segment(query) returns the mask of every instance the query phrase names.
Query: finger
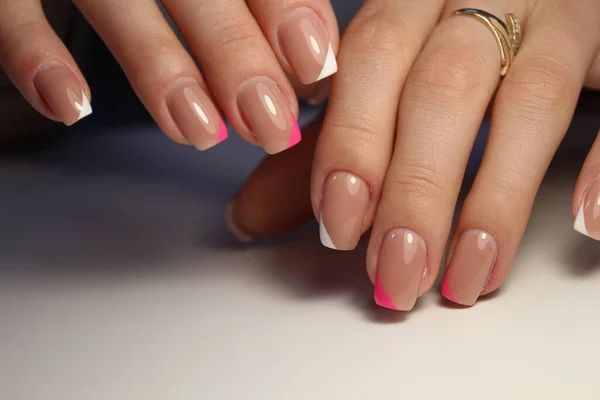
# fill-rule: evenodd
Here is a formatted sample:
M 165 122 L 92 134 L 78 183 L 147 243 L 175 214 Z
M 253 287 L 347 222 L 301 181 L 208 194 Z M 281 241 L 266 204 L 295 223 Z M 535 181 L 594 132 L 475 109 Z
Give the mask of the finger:
M 327 113 L 315 156 L 311 193 L 313 209 L 321 225 L 321 240 L 325 246 L 340 250 L 350 250 L 356 247 L 360 237 L 371 224 L 393 147 L 397 107 L 404 80 L 425 39 L 437 20 L 436 10 L 441 9 L 441 1 L 431 0 L 416 2 L 408 0 L 388 1 L 375 0 L 365 3 L 345 32 L 339 52 L 340 69 L 333 82 Z
M 24 0 L 20 1 L 0 1 L 0 63 L 17 88 L 36 110 L 47 117 L 70 125 L 90 114 L 92 110 L 89 101 L 91 97 L 89 88 L 71 55 L 47 22 L 39 0 Z
M 76 4 L 105 42 L 122 67 L 138 96 L 163 131 L 174 141 L 193 145 L 202 150 L 209 148 L 224 140 L 227 136 L 227 131 L 218 111 L 207 94 L 205 89 L 203 80 L 195 64 L 163 17 L 155 2 L 143 0 L 132 0 L 125 2 L 114 0 L 108 0 L 101 2 L 93 0 L 75 0 Z
M 337 72 L 337 63 L 335 58 L 339 37 L 337 22 L 329 0 L 304 0 L 300 1 L 282 0 L 275 3 L 271 0 L 247 0 L 248 5 L 253 14 L 278 58 L 279 62 L 286 72 L 295 76 L 304 84 L 309 84 L 323 79 Z
M 251 142 L 258 142 L 269 153 L 273 154 L 294 146 L 302 139 L 295 119 L 299 108 L 294 92 L 267 41 L 243 0 L 224 1 L 200 0 L 167 0 L 163 2 L 182 33 L 200 64 L 212 94 L 238 133 Z
M 310 173 L 315 146 L 322 121 L 318 120 L 304 128 L 305 138 L 299 145 L 289 151 L 266 158 L 249 177 L 227 207 L 226 212 L 226 220 L 229 228 L 234 235 L 243 242 L 247 242 L 253 239 L 283 234 L 309 220 L 312 215 L 309 192 L 310 182 Z
M 573 214 L 575 217 L 574 229 L 580 233 L 596 240 L 600 240 L 600 131 L 599 135 L 596 139 L 586 159 L 582 169 L 574 192 L 573 201 Z
M 451 16 L 441 21 L 434 30 L 408 76 L 400 103 L 398 118 L 398 129 L 394 154 L 387 175 L 368 250 L 367 269 L 375 284 L 376 302 L 385 307 L 402 310 L 411 310 L 418 296 L 428 290 L 435 280 L 446 244 L 457 198 L 472 145 L 500 76 L 500 62 L 496 42 L 485 26 L 475 19 L 462 16 Z M 482 0 L 477 7 L 504 16 L 503 2 Z M 466 2 L 453 0 L 447 3 L 443 16 L 448 16 L 454 11 L 463 7 Z
M 442 294 L 450 300 L 463 305 L 473 305 L 480 295 L 490 293 L 499 287 L 507 275 L 521 241 L 538 188 L 551 160 L 571 121 L 587 70 L 592 61 L 593 52 L 600 43 L 600 37 L 589 36 L 598 27 L 600 12 L 594 12 L 593 2 L 587 1 L 580 3 L 581 7 L 572 7 L 570 2 L 557 2 L 555 7 L 542 7 L 532 14 L 523 28 L 524 40 L 521 50 L 499 89 L 494 106 L 489 139 L 483 161 L 472 188 L 464 204 L 451 245 L 446 275 L 442 287 Z

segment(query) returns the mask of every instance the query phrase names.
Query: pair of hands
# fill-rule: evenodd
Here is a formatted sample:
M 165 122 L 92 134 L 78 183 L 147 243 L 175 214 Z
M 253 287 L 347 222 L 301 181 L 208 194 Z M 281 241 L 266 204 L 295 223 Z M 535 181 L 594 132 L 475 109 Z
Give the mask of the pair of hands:
M 495 291 L 504 280 L 518 248 L 538 186 L 570 122 L 582 86 L 600 88 L 600 0 L 534 0 L 366 0 L 348 28 L 339 47 L 335 17 L 328 0 L 162 0 L 195 58 L 186 51 L 153 0 L 74 0 L 77 5 L 116 56 L 137 93 L 164 132 L 175 141 L 206 149 L 226 139 L 227 132 L 220 115 L 220 109 L 243 138 L 272 154 L 295 148 L 265 159 L 228 207 L 229 226 L 243 239 L 281 233 L 306 220 L 312 213 L 320 219 L 323 244 L 341 250 L 352 250 L 366 230 L 373 227 L 367 257 L 367 271 L 375 286 L 375 300 L 382 306 L 406 311 L 433 285 L 446 247 L 456 201 L 473 141 L 493 95 L 491 130 L 483 162 L 452 235 L 442 293 L 453 302 L 472 306 L 480 295 Z M 8 0 L 0 3 L 0 62 L 21 92 L 39 112 L 70 125 L 91 112 L 89 88 L 68 52 L 48 25 L 38 0 Z M 500 60 L 496 41 L 484 25 L 470 18 L 448 15 L 463 7 L 483 9 L 500 17 L 509 11 L 520 18 L 524 36 L 520 53 L 499 87 Z M 572 202 L 578 230 L 600 240 L 600 143 L 593 148 L 582 171 Z M 302 143 L 296 121 L 298 107 L 294 87 L 314 103 L 323 99 L 328 85 L 321 80 L 337 71 L 336 54 L 341 69 L 334 78 L 327 112 L 322 124 L 308 126 Z

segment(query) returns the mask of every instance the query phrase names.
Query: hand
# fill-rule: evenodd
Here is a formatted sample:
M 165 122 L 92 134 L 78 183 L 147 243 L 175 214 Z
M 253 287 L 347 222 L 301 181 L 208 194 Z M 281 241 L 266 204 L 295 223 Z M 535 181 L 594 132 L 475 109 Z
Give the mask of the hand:
M 121 65 L 139 97 L 164 132 L 174 141 L 194 145 L 203 151 L 228 137 L 219 109 L 223 111 L 236 130 L 249 142 L 262 145 L 268 153 L 277 153 L 301 141 L 296 122 L 298 106 L 294 91 L 286 75 L 307 84 L 323 79 L 338 70 L 334 55 L 338 44 L 337 24 L 329 0 L 247 0 L 223 1 L 209 0 L 166 0 L 162 1 L 201 67 L 201 72 L 165 19 L 155 0 L 75 0 L 76 4 L 106 43 Z M 0 63 L 26 99 L 41 113 L 48 117 L 70 125 L 91 113 L 90 90 L 71 56 L 47 23 L 39 0 L 2 0 L 0 4 Z M 312 91 L 303 89 L 308 97 L 318 95 L 319 87 L 313 86 Z
M 340 71 L 332 82 L 331 97 L 314 158 L 311 185 L 311 207 L 320 224 L 323 244 L 341 250 L 353 250 L 362 234 L 372 226 L 366 261 L 368 274 L 375 286 L 375 300 L 384 307 L 410 311 L 418 298 L 433 286 L 446 248 L 458 196 L 469 154 L 488 105 L 492 102 L 491 131 L 481 166 L 463 206 L 450 242 L 442 294 L 451 301 L 470 306 L 481 296 L 496 290 L 505 279 L 517 252 L 540 182 L 570 122 L 583 84 L 600 89 L 600 0 L 569 1 L 521 0 L 399 0 L 395 1 L 368 0 L 343 35 L 339 56 Z M 250 178 L 229 207 L 229 221 L 236 231 L 245 233 L 246 238 L 285 231 L 305 218 L 308 195 L 294 199 L 285 194 L 303 192 L 309 185 L 304 174 L 312 156 L 308 139 L 303 146 L 266 161 Z M 518 15 L 522 26 L 522 47 L 504 79 L 500 81 L 499 47 L 487 27 L 477 19 L 451 13 L 466 6 L 482 9 L 502 18 L 508 12 Z M 586 160 L 573 200 L 574 212 L 579 212 L 577 228 L 600 240 L 600 140 Z

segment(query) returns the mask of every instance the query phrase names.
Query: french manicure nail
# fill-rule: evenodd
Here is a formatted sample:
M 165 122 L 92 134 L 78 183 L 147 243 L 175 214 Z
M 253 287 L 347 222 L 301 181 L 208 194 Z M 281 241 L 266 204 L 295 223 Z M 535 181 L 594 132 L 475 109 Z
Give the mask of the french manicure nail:
M 61 120 L 65 125 L 69 126 L 89 115 L 93 112 L 88 98 L 78 81 L 68 69 L 56 62 L 50 62 L 40 66 L 35 75 L 33 81 L 35 87 L 38 92 L 51 109 L 57 118 Z
M 323 198 L 321 206 L 320 229 L 320 236 L 322 244 L 332 249 L 339 250 L 351 250 L 355 248 L 362 234 L 363 226 L 370 198 L 370 192 L 368 187 L 362 179 L 348 172 L 335 172 L 329 176 L 325 182 L 323 192 Z
M 586 193 L 583 201 L 579 209 L 575 220 L 574 227 L 575 230 L 580 233 L 596 240 L 600 240 L 600 179 L 592 184 Z
M 283 95 L 275 83 L 268 79 L 258 78 L 245 83 L 238 95 L 238 104 L 242 114 L 257 140 L 267 153 L 274 154 L 285 150 L 296 145 L 301 139 L 301 134 L 297 123 L 289 107 L 285 106 L 286 102 Z
M 410 311 L 415 305 L 427 262 L 427 248 L 423 239 L 416 233 L 406 229 L 394 229 L 385 236 L 381 248 L 374 290 L 374 297 L 377 304 L 383 307 L 395 310 Z
M 219 113 L 208 96 L 201 88 L 196 80 L 189 78 L 179 78 L 167 92 L 166 98 L 167 106 L 172 117 L 178 126 L 181 132 L 188 142 L 200 150 L 206 150 L 225 140 L 228 136 L 225 124 Z
M 480 230 L 470 230 L 463 233 L 456 245 L 454 252 L 446 270 L 445 277 L 442 284 L 442 295 L 452 302 L 467 306 L 473 306 L 482 292 L 491 272 L 497 256 L 497 246 L 496 241 L 490 233 Z
M 279 39 L 283 53 L 301 82 L 307 84 L 323 79 L 337 72 L 337 64 L 334 52 L 326 28 L 317 14 L 309 8 L 303 7 L 294 10 L 286 17 L 279 27 Z

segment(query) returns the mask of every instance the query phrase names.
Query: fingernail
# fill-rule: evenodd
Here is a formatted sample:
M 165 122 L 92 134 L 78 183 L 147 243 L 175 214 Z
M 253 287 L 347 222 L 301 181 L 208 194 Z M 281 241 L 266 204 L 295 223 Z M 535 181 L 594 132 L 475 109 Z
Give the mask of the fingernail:
M 218 111 L 208 96 L 202 89 L 196 80 L 189 78 L 179 78 L 167 92 L 166 98 L 167 106 L 172 117 L 178 126 L 182 134 L 190 143 L 200 150 L 205 150 L 212 147 L 225 140 L 228 136 L 225 124 Z
M 394 229 L 385 236 L 380 253 L 379 265 L 376 276 L 374 291 L 374 297 L 377 304 L 383 307 L 395 310 L 408 311 L 412 309 L 416 302 L 421 282 L 425 271 L 427 256 L 427 250 L 425 242 L 418 234 L 406 229 Z
M 240 241 L 243 243 L 247 243 L 253 240 L 253 237 L 242 229 L 237 221 L 235 217 L 234 210 L 234 203 L 230 202 L 227 206 L 225 210 L 225 218 L 226 224 L 231 233 Z
M 590 187 L 584 197 L 584 199 L 577 214 L 574 225 L 575 230 L 580 233 L 596 240 L 600 240 L 600 181 L 596 180 Z
M 309 84 L 327 77 L 337 72 L 337 64 L 334 52 L 330 42 L 327 30 L 318 15 L 311 9 L 303 7 L 294 10 L 286 17 L 279 27 L 279 39 L 282 50 L 290 65 L 302 83 Z
M 442 286 L 442 295 L 452 302 L 467 306 L 473 306 L 484 289 L 496 259 L 497 253 L 497 246 L 496 241 L 490 233 L 480 230 L 469 230 L 462 234 L 455 248 L 454 252 L 446 270 L 445 276 Z
M 320 226 L 320 236 L 322 244 L 332 249 L 339 250 L 351 250 L 356 247 L 361 236 L 366 213 L 370 198 L 370 190 L 363 180 L 348 172 L 337 172 L 330 175 L 325 182 L 321 207 Z
M 91 114 L 92 110 L 89 100 L 80 84 L 70 71 L 60 64 L 55 62 L 50 62 L 40 66 L 35 75 L 33 81 L 35 88 L 47 104 L 52 110 L 56 117 L 62 121 L 65 125 L 69 126 Z
M 257 78 L 245 83 L 238 96 L 238 104 L 242 114 L 257 140 L 267 153 L 274 154 L 285 150 L 297 144 L 301 139 L 301 134 L 295 118 L 286 103 L 283 95 L 275 83 L 267 78 Z

